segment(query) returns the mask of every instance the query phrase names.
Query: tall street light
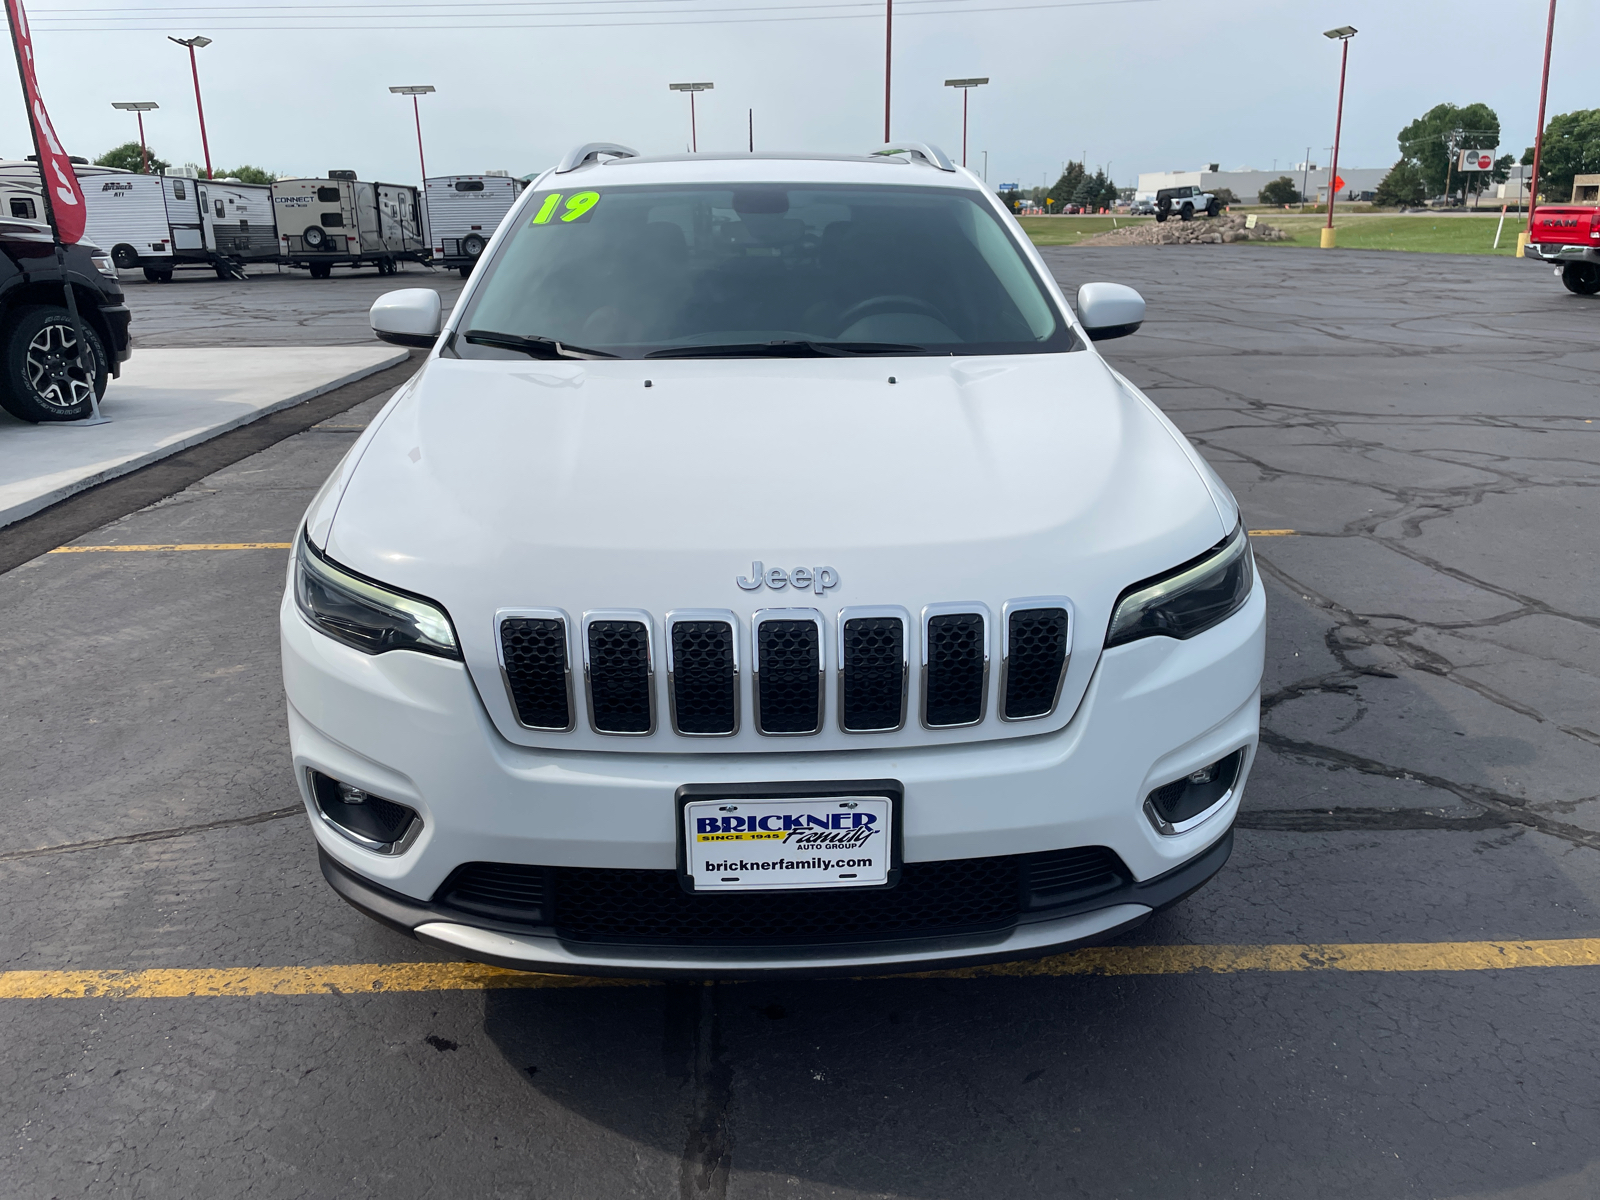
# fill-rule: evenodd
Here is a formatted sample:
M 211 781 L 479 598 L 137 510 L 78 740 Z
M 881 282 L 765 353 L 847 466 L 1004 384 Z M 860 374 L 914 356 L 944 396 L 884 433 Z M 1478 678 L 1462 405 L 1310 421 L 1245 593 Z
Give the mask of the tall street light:
M 885 53 L 885 69 L 884 140 L 886 146 L 891 140 L 891 123 L 890 119 L 891 105 L 892 45 L 892 18 L 893 0 L 886 0 Z
M 1556 0 L 1550 0 L 1536 135 L 1529 187 L 1528 216 L 1526 229 L 1519 239 L 1518 253 L 1521 254 L 1531 236 L 1532 220 L 1538 197 L 1539 170 L 1545 121 L 1545 114 L 1549 69 L 1552 47 Z
M 137 114 L 141 151 L 141 173 L 148 174 L 148 154 L 142 117 L 143 112 L 157 109 L 159 105 L 151 100 L 140 102 L 112 102 L 113 108 L 125 111 L 133 111 Z
M 170 41 L 188 48 L 190 57 L 203 150 L 205 161 L 207 179 L 212 179 L 212 170 L 204 119 L 195 53 L 196 49 L 208 46 L 212 40 L 200 35 L 185 39 L 168 36 Z
M 700 92 L 713 89 L 715 85 L 711 82 L 692 82 L 690 83 L 675 83 L 669 84 L 669 90 L 688 93 L 691 101 L 691 153 L 697 153 L 697 132 L 695 102 L 695 95 Z
M 972 88 L 990 83 L 988 77 L 980 78 L 950 79 L 945 81 L 945 86 L 958 89 L 962 92 L 963 102 L 962 166 L 967 167 L 968 121 L 968 93 Z
M 1324 37 L 1342 42 L 1341 70 L 1336 121 L 1335 142 L 1332 149 L 1332 160 L 1329 181 L 1329 198 L 1327 223 L 1321 234 L 1320 248 L 1333 248 L 1335 244 L 1335 233 L 1333 225 L 1334 202 L 1339 178 L 1337 171 L 1338 154 L 1342 121 L 1342 108 L 1348 56 L 1348 42 L 1358 31 L 1353 27 L 1345 26 L 1324 32 Z
M 426 175 L 418 97 L 423 94 L 433 93 L 436 89 L 431 85 L 409 85 L 405 86 L 390 86 L 389 91 L 394 94 L 407 95 L 412 96 L 419 154 L 419 165 L 422 173 L 421 177 L 425 183 Z

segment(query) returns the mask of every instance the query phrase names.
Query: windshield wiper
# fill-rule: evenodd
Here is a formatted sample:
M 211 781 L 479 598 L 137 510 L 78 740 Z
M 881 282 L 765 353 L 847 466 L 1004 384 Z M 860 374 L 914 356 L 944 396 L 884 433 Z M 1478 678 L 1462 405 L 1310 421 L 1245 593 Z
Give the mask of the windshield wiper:
M 542 336 L 526 336 L 486 330 L 470 330 L 461 336 L 469 343 L 523 352 L 534 358 L 547 360 L 556 359 L 601 357 L 614 358 L 618 356 L 607 352 L 580 347 Z
M 888 355 L 926 354 L 934 352 L 915 345 L 879 342 L 833 342 L 806 340 L 776 340 L 766 342 L 672 347 L 649 352 L 646 358 L 784 357 L 842 357 L 883 354 Z

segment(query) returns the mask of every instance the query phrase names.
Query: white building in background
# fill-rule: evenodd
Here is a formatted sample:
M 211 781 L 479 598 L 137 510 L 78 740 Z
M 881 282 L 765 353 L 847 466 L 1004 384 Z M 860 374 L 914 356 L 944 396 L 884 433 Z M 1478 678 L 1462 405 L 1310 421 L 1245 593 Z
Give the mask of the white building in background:
M 1325 203 L 1327 197 L 1328 171 L 1326 165 L 1300 164 L 1296 169 L 1258 170 L 1246 167 L 1230 171 L 1213 169 L 1140 173 L 1135 198 L 1154 200 L 1158 189 L 1196 185 L 1209 193 L 1221 188 L 1231 189 L 1241 204 L 1257 204 L 1261 188 L 1280 177 L 1289 176 L 1296 189 Z M 1374 190 L 1390 168 L 1361 168 L 1340 166 L 1339 174 L 1345 184 L 1340 194 L 1341 199 L 1358 199 Z

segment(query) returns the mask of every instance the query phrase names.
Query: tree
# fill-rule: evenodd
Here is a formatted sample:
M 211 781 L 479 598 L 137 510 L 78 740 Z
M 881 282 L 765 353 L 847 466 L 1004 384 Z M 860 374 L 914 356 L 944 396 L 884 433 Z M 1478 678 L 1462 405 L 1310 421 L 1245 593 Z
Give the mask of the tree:
M 1540 160 L 1539 192 L 1548 203 L 1565 203 L 1571 195 L 1574 175 L 1600 173 L 1600 108 L 1577 111 L 1552 117 L 1544 132 Z
M 1301 200 L 1301 196 L 1292 178 L 1284 175 L 1268 183 L 1261 188 L 1258 198 L 1261 204 L 1276 206 L 1298 204 Z
M 1500 126 L 1497 114 L 1485 104 L 1475 103 L 1461 107 L 1445 103 L 1436 106 L 1401 130 L 1397 137 L 1402 156 L 1420 168 L 1428 195 L 1441 195 L 1460 178 L 1454 168 L 1461 149 L 1493 150 L 1499 146 Z
M 1239 204 L 1239 198 L 1229 187 L 1217 187 L 1211 193 L 1219 205 L 1224 206 Z
M 230 170 L 216 170 L 215 175 L 217 179 L 235 178 L 244 183 L 255 184 L 270 184 L 277 179 L 277 175 L 262 169 L 246 164 Z
M 1421 203 L 1427 194 L 1421 170 L 1416 164 L 1402 156 L 1380 182 L 1374 194 L 1374 204 L 1383 207 L 1407 207 Z
M 1049 190 L 1048 195 L 1055 203 L 1057 210 L 1072 200 L 1085 173 L 1084 165 L 1079 162 L 1069 162 L 1058 180 Z
M 1071 198 L 1072 203 L 1082 209 L 1092 208 L 1097 195 L 1097 190 L 1093 178 L 1085 174 L 1080 180 Z
M 998 199 L 1011 211 L 1015 212 L 1021 205 L 1024 198 L 1021 192 L 1013 188 L 998 192 Z
M 94 160 L 95 165 L 136 172 L 141 170 L 141 147 L 139 141 L 129 141 L 113 148 Z M 158 158 L 152 150 L 149 155 L 148 164 L 150 173 L 159 173 L 168 170 L 171 164 Z

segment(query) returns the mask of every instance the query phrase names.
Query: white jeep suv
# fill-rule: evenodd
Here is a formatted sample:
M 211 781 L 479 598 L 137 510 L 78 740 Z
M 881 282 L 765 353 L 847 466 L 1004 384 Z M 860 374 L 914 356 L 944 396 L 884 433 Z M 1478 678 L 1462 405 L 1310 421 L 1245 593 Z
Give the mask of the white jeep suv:
M 706 154 L 648 158 L 611 144 L 582 146 L 530 186 L 498 230 L 447 323 L 431 289 L 392 292 L 372 308 L 380 337 L 433 350 L 360 438 L 309 508 L 291 563 L 280 626 L 294 768 L 330 885 L 370 916 L 470 958 L 547 972 L 698 977 L 877 972 L 1028 957 L 1127 930 L 1196 889 L 1222 866 L 1257 742 L 1265 605 L 1236 501 L 1183 436 L 1092 345 L 1138 328 L 1145 305 L 1130 288 L 1086 284 L 1075 315 L 1018 225 L 980 181 L 929 145 L 901 143 L 869 156 Z

